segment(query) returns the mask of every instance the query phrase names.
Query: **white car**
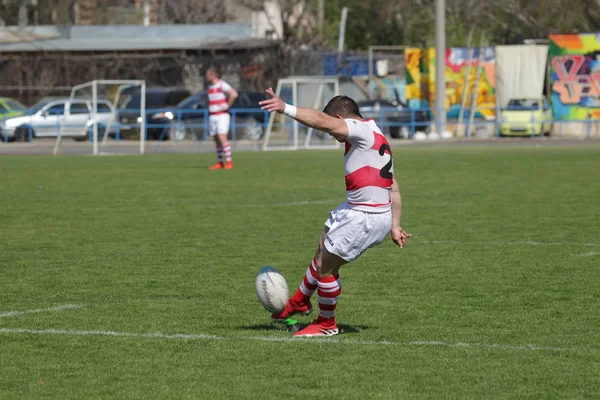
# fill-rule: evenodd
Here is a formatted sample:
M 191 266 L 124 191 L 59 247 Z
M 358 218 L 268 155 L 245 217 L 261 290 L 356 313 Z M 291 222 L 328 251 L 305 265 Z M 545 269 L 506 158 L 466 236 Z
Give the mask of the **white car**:
M 57 137 L 62 128 L 62 136 L 73 137 L 77 140 L 86 140 L 93 128 L 92 103 L 91 99 L 75 99 L 71 102 L 69 98 L 60 98 L 41 101 L 26 111 L 24 115 L 5 119 L 0 122 L 0 140 L 17 141 L 27 141 L 31 138 Z M 107 126 L 114 120 L 115 112 L 113 105 L 108 101 L 99 99 L 97 103 L 97 113 L 98 133 L 101 138 Z

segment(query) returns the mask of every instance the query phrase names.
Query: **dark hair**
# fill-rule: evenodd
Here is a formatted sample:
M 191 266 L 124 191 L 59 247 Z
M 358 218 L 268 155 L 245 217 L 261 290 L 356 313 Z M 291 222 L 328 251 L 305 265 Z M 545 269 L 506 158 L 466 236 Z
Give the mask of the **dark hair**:
M 221 71 L 220 67 L 213 65 L 206 70 L 208 71 L 212 71 L 219 79 L 221 76 Z
M 360 113 L 359 108 L 356 102 L 351 98 L 347 96 L 343 95 L 339 95 L 332 98 L 322 111 L 331 116 L 335 117 L 339 115 L 344 118 L 355 117 L 363 118 Z

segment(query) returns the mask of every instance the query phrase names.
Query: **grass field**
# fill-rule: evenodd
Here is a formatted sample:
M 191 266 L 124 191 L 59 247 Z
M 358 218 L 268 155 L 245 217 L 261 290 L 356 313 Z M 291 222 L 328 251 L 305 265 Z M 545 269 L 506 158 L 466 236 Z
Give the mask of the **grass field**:
M 415 235 L 403 251 L 387 241 L 341 271 L 344 285 L 337 319 L 344 333 L 330 340 L 295 340 L 259 306 L 254 291 L 255 272 L 264 264 L 280 268 L 294 291 L 311 259 L 328 212 L 344 199 L 342 155 L 336 152 L 235 153 L 236 170 L 208 172 L 213 155 L 168 155 L 121 157 L 1 157 L 0 167 L 0 399 L 72 398 L 76 399 L 373 398 L 594 398 L 600 393 L 600 157 L 599 148 L 489 148 L 398 148 L 393 152 L 404 199 L 404 228 Z

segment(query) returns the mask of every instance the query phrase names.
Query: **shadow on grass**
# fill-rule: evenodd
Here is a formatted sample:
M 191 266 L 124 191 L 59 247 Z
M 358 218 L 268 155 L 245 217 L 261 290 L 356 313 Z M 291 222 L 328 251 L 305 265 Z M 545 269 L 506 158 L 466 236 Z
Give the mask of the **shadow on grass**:
M 269 331 L 278 330 L 278 331 L 282 330 L 286 330 L 286 326 L 284 324 L 268 323 L 264 323 L 266 324 L 246 325 L 242 325 L 237 329 L 244 330 Z
M 237 328 L 241 330 L 264 331 L 286 331 L 286 325 L 282 323 L 269 323 L 250 325 L 242 325 Z M 354 334 L 369 329 L 369 327 L 365 325 L 356 325 L 338 324 L 340 334 Z M 302 329 L 309 324 L 299 323 L 300 329 Z
M 340 334 L 351 334 L 358 333 L 362 331 L 370 329 L 369 328 L 369 327 L 365 325 L 354 325 L 338 324 L 338 329 L 339 327 Z

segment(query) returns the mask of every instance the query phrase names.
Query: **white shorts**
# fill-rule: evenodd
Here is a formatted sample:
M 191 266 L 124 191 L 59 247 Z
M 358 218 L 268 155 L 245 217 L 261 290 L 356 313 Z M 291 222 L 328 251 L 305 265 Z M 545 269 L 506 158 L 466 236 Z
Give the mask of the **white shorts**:
M 381 213 L 372 213 L 354 210 L 345 201 L 331 212 L 329 217 L 325 224 L 329 230 L 325 237 L 324 245 L 329 252 L 337 255 L 348 262 L 355 260 L 365 251 L 369 248 L 379 244 L 385 239 L 391 230 L 392 222 L 392 217 L 391 210 Z
M 217 134 L 228 134 L 230 125 L 230 119 L 231 117 L 229 113 L 223 113 L 219 114 L 209 115 L 209 132 L 210 136 L 214 136 Z

